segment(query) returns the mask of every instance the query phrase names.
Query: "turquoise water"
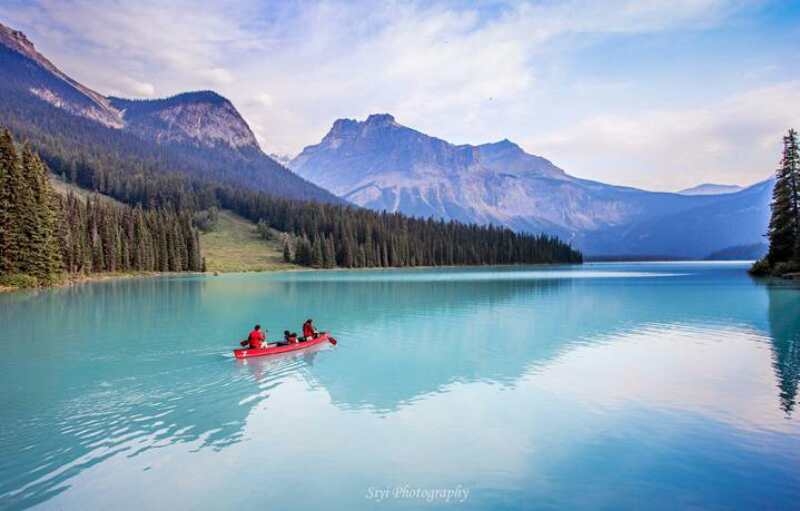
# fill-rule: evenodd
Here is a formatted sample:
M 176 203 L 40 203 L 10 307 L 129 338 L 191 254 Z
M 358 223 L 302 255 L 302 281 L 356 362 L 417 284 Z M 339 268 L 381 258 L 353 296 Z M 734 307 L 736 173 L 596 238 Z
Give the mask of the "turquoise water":
M 0 295 L 0 374 L 2 409 L 0 428 L 0 508 L 85 509 L 666 509 L 791 509 L 800 503 L 800 425 L 797 393 L 800 376 L 800 288 L 784 283 L 762 284 L 747 277 L 744 263 L 645 263 L 553 267 L 257 274 L 105 282 L 42 292 L 25 292 Z M 299 354 L 237 362 L 229 351 L 256 321 L 275 332 L 298 330 L 308 315 L 340 342 Z

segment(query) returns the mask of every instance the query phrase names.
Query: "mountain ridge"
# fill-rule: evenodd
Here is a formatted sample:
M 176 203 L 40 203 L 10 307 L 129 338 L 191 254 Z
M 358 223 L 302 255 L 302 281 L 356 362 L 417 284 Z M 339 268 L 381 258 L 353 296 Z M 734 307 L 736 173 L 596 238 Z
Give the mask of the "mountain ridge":
M 704 183 L 675 192 L 684 195 L 718 195 L 737 192 L 747 188 L 737 185 L 730 185 L 711 183 Z
M 246 122 L 228 99 L 212 91 L 195 91 L 160 99 L 131 100 L 119 98 L 107 98 L 72 79 L 36 50 L 25 34 L 0 24 L 0 113 L 0 121 L 34 143 L 48 144 L 53 135 L 85 157 L 91 153 L 94 157 L 117 154 L 140 161 L 143 166 L 156 167 L 232 184 L 243 185 L 284 198 L 342 203 L 341 199 L 298 176 L 263 152 Z M 42 151 L 43 158 L 47 158 L 48 151 Z
M 371 114 L 366 120 L 338 119 L 319 143 L 307 147 L 288 164 L 296 173 L 354 203 L 371 209 L 482 224 L 495 224 L 526 232 L 545 232 L 573 242 L 591 255 L 632 253 L 638 250 L 629 233 L 639 232 L 642 251 L 649 253 L 702 257 L 714 249 L 758 241 L 761 232 L 746 232 L 743 240 L 731 234 L 731 239 L 709 239 L 705 241 L 719 244 L 706 251 L 696 248 L 663 247 L 651 234 L 638 231 L 636 227 L 658 219 L 674 217 L 684 223 L 689 220 L 680 214 L 710 205 L 724 196 L 755 202 L 754 208 L 762 212 L 769 206 L 762 194 L 686 195 L 668 192 L 653 192 L 578 178 L 570 175 L 545 158 L 527 153 L 518 145 L 506 139 L 494 143 L 457 145 L 402 125 L 390 114 Z M 687 239 L 700 237 L 687 234 Z M 755 215 L 761 223 L 763 215 Z M 607 235 L 613 232 L 617 239 Z

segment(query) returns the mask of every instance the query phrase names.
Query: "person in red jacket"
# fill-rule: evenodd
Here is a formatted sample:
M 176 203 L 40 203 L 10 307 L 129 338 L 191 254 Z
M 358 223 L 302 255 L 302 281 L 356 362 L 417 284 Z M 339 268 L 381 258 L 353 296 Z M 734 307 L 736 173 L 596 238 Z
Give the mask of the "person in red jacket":
M 265 333 L 261 329 L 261 325 L 255 325 L 254 329 L 248 334 L 248 341 L 250 349 L 259 349 L 263 347 L 263 344 L 266 338 Z
M 309 319 L 302 325 L 302 333 L 304 340 L 308 341 L 316 337 L 317 332 L 313 325 L 313 319 Z

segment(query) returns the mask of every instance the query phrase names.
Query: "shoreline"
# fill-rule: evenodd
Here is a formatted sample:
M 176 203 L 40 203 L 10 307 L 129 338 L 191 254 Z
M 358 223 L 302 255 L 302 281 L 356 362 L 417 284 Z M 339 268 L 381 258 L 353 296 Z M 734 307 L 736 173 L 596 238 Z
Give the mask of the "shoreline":
M 427 266 L 382 267 L 348 268 L 321 268 L 301 267 L 290 265 L 284 268 L 259 269 L 240 271 L 174 272 L 160 272 L 146 271 L 71 275 L 61 282 L 48 286 L 33 287 L 29 288 L 0 285 L 0 294 L 11 292 L 29 290 L 42 290 L 64 288 L 77 285 L 119 280 L 154 278 L 203 276 L 210 277 L 225 275 L 256 273 L 285 273 L 322 271 L 326 272 L 337 271 L 386 271 L 465 268 L 480 268 L 493 267 L 506 268 L 538 266 L 584 265 L 588 262 L 580 263 L 558 262 L 551 263 L 504 264 L 498 265 L 461 265 Z M 627 263 L 635 263 L 632 261 L 589 261 L 588 264 L 601 264 L 618 262 Z M 718 262 L 749 262 L 747 261 L 712 261 L 696 260 L 693 262 L 706 262 L 711 263 Z M 691 262 L 689 261 L 641 261 L 646 263 L 669 262 Z M 796 275 L 792 275 L 795 280 L 800 280 Z
M 24 287 L 0 285 L 0 293 L 5 293 L 18 291 L 37 290 L 44 290 L 65 288 L 77 285 L 108 281 L 151 278 L 206 275 L 211 272 L 204 273 L 200 272 L 159 272 L 143 271 L 141 272 L 120 272 L 89 274 L 68 275 L 61 281 L 51 285 L 31 287 Z
M 577 263 L 537 263 L 493 265 L 463 265 L 429 266 L 383 267 L 345 268 L 338 267 L 332 268 L 321 268 L 301 267 L 289 265 L 285 268 L 259 269 L 239 271 L 175 272 L 155 272 L 151 271 L 135 272 L 124 272 L 89 274 L 68 275 L 63 281 L 48 286 L 22 287 L 0 285 L 0 293 L 30 290 L 43 290 L 63 288 L 84 284 L 119 280 L 153 278 L 203 276 L 212 277 L 222 275 L 257 273 L 282 273 L 324 271 L 384 271 L 438 269 L 497 267 L 542 266 L 570 265 Z

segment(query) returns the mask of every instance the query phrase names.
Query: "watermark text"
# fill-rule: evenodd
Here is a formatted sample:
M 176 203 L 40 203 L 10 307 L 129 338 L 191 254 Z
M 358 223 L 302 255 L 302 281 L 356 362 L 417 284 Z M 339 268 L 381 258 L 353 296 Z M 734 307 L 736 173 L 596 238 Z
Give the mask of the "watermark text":
M 460 485 L 448 488 L 429 488 L 413 487 L 409 485 L 385 487 L 376 487 L 370 486 L 365 493 L 365 499 L 377 502 L 381 502 L 389 500 L 418 500 L 430 503 L 438 502 L 443 503 L 463 503 L 468 500 L 469 496 L 470 490 Z

